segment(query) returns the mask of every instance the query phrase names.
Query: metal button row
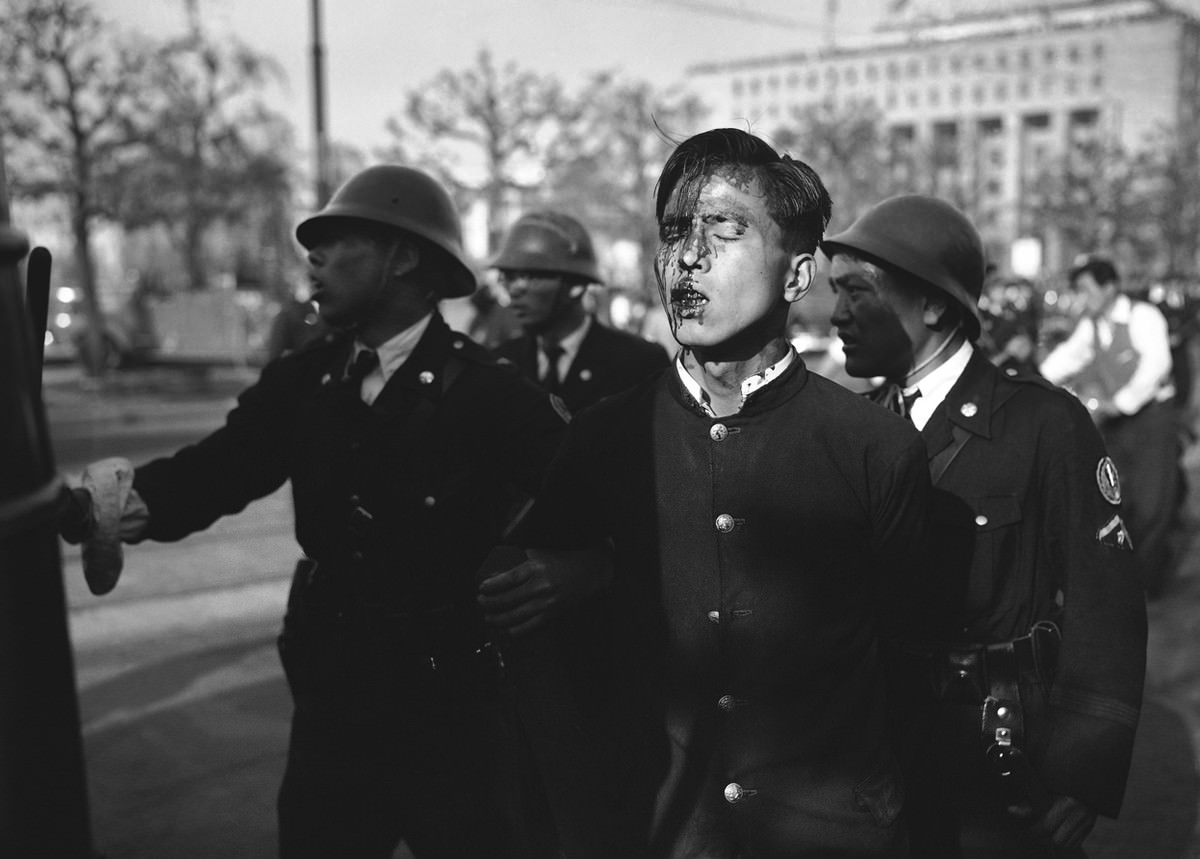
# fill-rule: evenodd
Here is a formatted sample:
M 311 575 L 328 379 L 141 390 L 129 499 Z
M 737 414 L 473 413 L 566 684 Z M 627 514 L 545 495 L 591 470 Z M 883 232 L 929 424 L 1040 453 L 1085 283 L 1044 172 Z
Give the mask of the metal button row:
M 756 795 L 758 790 L 746 788 L 735 782 L 730 782 L 724 789 L 724 797 L 727 802 L 731 804 L 735 804 L 741 801 L 742 799 Z
M 715 526 L 718 531 L 722 533 L 729 533 L 738 525 L 745 525 L 745 519 L 737 518 L 727 513 L 724 513 L 717 516 L 715 520 Z
M 754 610 L 746 609 L 734 609 L 729 613 L 735 618 L 742 618 L 751 616 Z M 707 618 L 711 623 L 720 624 L 722 616 L 719 610 L 711 610 L 707 612 Z
M 736 698 L 734 696 L 726 694 L 719 698 L 717 704 L 718 708 L 724 712 L 730 712 L 739 706 L 744 706 L 750 703 L 748 700 Z

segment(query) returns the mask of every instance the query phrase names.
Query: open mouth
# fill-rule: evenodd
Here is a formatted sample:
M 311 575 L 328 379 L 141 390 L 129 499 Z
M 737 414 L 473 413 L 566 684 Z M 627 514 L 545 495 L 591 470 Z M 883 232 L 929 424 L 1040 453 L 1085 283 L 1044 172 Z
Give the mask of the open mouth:
M 684 281 L 671 289 L 670 298 L 671 304 L 677 311 L 682 318 L 697 315 L 704 306 L 708 303 L 708 299 L 701 293 L 693 288 L 692 284 L 688 281 Z

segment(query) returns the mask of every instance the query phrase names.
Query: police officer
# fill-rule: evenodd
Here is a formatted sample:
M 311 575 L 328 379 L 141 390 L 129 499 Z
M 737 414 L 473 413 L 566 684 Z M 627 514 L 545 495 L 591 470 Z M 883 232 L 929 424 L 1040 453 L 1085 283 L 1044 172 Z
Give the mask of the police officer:
M 905 416 L 922 432 L 934 487 L 934 571 L 942 580 L 943 630 L 936 642 L 907 642 L 918 672 L 936 697 L 912 774 L 913 856 L 1036 857 L 1078 848 L 1099 813 L 1115 817 L 1121 804 L 1140 706 L 1145 654 L 1146 616 L 1122 514 L 1122 483 L 1086 411 L 1073 396 L 1033 374 L 997 368 L 973 345 L 981 333 L 977 306 L 984 275 L 984 254 L 978 232 L 958 210 L 939 199 L 911 194 L 885 200 L 821 246 L 831 261 L 829 277 L 837 299 L 832 319 L 844 344 L 847 371 L 854 376 L 887 378 L 873 398 Z
M 597 839 L 620 837 L 624 842 L 577 855 L 693 857 L 895 856 L 903 841 L 898 775 L 882 715 L 885 695 L 877 643 L 887 625 L 907 619 L 906 600 L 914 590 L 929 488 L 920 439 L 913 428 L 807 369 L 785 335 L 789 309 L 813 284 L 815 252 L 831 210 L 829 197 L 816 172 L 741 130 L 716 128 L 683 141 L 667 161 L 659 180 L 656 207 L 661 239 L 655 265 L 662 301 L 681 351 L 667 370 L 580 413 L 520 536 L 545 553 L 481 583 L 489 618 L 517 632 L 538 618 L 545 591 L 562 593 L 567 602 L 603 580 L 603 567 L 580 568 L 577 552 L 611 545 L 616 560 L 610 571 L 620 611 L 609 618 L 615 683 L 606 699 L 618 729 L 590 738 L 594 770 L 617 789 L 592 805 Z M 551 793 L 576 792 L 574 782 L 563 779 Z M 638 742 L 613 743 L 622 732 Z
M 608 395 L 630 387 L 667 364 L 667 356 L 660 346 L 628 333 L 605 326 L 584 308 L 584 297 L 590 284 L 602 284 L 590 235 L 579 221 L 555 210 L 523 214 L 509 230 L 502 249 L 492 262 L 511 298 L 510 307 L 525 333 L 497 347 L 497 354 L 515 363 L 526 375 L 560 398 L 572 413 Z
M 1084 311 L 1071 335 L 1045 358 L 1040 369 L 1049 380 L 1071 388 L 1090 410 L 1124 479 L 1123 494 L 1140 577 L 1149 595 L 1158 596 L 1168 579 L 1172 563 L 1172 538 L 1180 500 L 1179 433 L 1168 324 L 1161 311 L 1150 302 L 1135 300 L 1121 292 L 1117 269 L 1109 258 L 1086 254 L 1078 259 L 1069 272 L 1072 289 L 1083 297 Z
M 280 645 L 295 704 L 287 767 L 278 799 L 282 857 L 389 857 L 402 838 L 417 857 L 524 857 L 514 799 L 509 783 L 511 743 L 498 698 L 501 663 L 475 609 L 473 574 L 510 519 L 513 502 L 536 488 L 565 426 L 546 395 L 472 341 L 448 329 L 437 309 L 439 299 L 471 294 L 477 283 L 461 247 L 459 220 L 447 192 L 427 175 L 405 166 L 370 166 L 345 183 L 322 210 L 298 225 L 296 236 L 306 249 L 314 300 L 334 333 L 270 363 L 216 432 L 173 455 L 138 467 L 122 493 L 120 535 L 126 542 L 181 539 L 292 481 L 297 538 L 305 555 L 293 583 Z M 97 491 L 96 510 L 112 508 L 112 499 Z

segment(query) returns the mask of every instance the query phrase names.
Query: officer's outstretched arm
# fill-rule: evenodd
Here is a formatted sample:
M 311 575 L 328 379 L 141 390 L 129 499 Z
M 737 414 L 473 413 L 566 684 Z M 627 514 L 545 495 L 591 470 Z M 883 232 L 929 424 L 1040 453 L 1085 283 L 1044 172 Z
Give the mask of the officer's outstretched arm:
M 81 474 L 78 485 L 65 492 L 59 522 L 60 533 L 67 542 L 83 545 L 82 558 L 85 577 L 92 594 L 105 595 L 115 587 L 123 568 L 123 542 L 135 540 L 144 532 L 149 520 L 148 508 L 133 487 L 134 469 L 127 459 L 116 457 L 89 464 Z
M 607 587 L 612 580 L 613 568 L 611 550 L 597 547 L 579 550 L 528 550 L 526 559 L 509 568 L 486 576 L 479 585 L 478 599 L 488 623 L 505 631 L 511 636 L 518 637 L 538 627 Z

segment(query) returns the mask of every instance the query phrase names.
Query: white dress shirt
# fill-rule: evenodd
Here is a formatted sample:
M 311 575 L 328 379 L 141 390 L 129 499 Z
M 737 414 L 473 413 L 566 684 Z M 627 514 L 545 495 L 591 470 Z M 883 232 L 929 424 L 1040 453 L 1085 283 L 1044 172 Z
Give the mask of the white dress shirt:
M 557 343 L 562 350 L 557 362 L 557 377 L 560 383 L 567 378 L 567 374 L 579 351 L 582 343 L 591 327 L 592 319 L 590 315 L 585 315 L 583 324 Z M 544 379 L 547 375 L 549 360 L 544 350 L 545 345 L 542 338 L 538 338 L 537 345 L 538 379 Z
M 368 405 L 372 404 L 393 374 L 411 355 L 432 319 L 431 313 L 383 343 L 375 350 L 379 359 L 377 365 L 364 377 L 360 391 L 361 399 Z M 370 348 L 356 339 L 350 361 L 352 365 L 360 352 Z
M 1174 395 L 1171 373 L 1172 366 L 1168 326 L 1165 318 L 1157 308 L 1147 302 L 1133 301 L 1126 295 L 1119 295 L 1107 311 L 1095 320 L 1086 316 L 1080 319 L 1071 335 L 1050 353 L 1041 364 L 1040 371 L 1047 380 L 1060 385 L 1068 382 L 1094 359 L 1096 341 L 1103 349 L 1110 346 L 1113 338 L 1112 325 L 1127 325 L 1132 346 L 1139 356 L 1137 368 L 1128 382 L 1113 395 L 1113 405 L 1124 415 L 1134 414 L 1153 400 L 1163 401 Z
M 964 371 L 972 356 L 974 349 L 970 342 L 964 341 L 951 357 L 915 384 L 902 388 L 902 394 L 909 395 L 918 390 L 922 393 L 913 403 L 908 414 L 917 430 L 923 429 Z
M 796 357 L 796 350 L 790 344 L 787 353 L 778 361 L 762 371 L 743 380 L 740 385 L 742 404 L 754 392 L 772 381 L 784 372 Z M 710 417 L 720 417 L 711 409 L 711 397 L 687 370 L 683 361 L 685 351 L 681 349 L 676 358 L 675 366 L 682 383 L 688 392 Z

